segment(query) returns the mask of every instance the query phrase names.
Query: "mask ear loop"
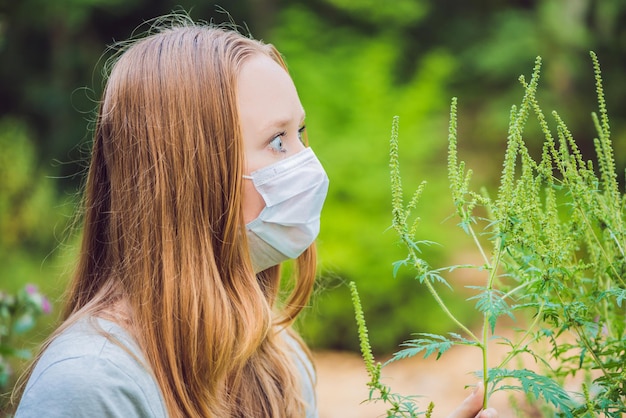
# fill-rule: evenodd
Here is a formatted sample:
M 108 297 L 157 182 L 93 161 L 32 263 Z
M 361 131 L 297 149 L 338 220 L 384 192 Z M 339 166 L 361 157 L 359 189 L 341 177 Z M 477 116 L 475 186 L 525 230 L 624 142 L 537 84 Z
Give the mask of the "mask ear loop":
M 242 175 L 242 178 L 250 180 L 254 179 L 253 178 L 252 176 L 244 175 Z

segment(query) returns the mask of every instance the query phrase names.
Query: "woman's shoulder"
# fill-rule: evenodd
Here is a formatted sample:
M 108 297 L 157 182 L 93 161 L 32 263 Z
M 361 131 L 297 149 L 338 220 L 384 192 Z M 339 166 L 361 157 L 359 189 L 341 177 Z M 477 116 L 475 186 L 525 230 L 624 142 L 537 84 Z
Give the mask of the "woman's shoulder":
M 113 322 L 94 318 L 88 318 L 77 321 L 61 332 L 48 346 L 40 357 L 28 381 L 15 417 L 64 416 L 145 416 L 166 417 L 165 409 L 160 390 L 144 361 L 136 344 L 125 330 Z
M 126 361 L 132 359 L 140 366 L 144 363 L 143 356 L 135 340 L 124 328 L 112 321 L 96 317 L 87 317 L 75 321 L 55 337 L 43 353 L 42 360 L 46 357 L 73 357 L 90 356 L 117 361 Z
M 292 354 L 292 358 L 299 374 L 302 390 L 302 395 L 304 400 L 307 404 L 307 409 L 306 418 L 313 418 L 318 417 L 316 393 L 315 387 L 316 383 L 316 375 L 314 366 L 311 360 L 309 352 L 301 338 L 293 331 L 284 330 L 281 334 L 285 340 Z

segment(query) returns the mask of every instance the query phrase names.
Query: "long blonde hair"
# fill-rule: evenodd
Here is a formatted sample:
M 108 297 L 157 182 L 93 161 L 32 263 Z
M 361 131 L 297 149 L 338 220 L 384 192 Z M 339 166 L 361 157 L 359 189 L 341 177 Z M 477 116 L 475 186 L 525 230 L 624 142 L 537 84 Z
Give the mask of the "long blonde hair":
M 113 65 L 101 101 L 85 190 L 83 236 L 77 269 L 70 287 L 64 317 L 70 323 L 78 318 L 110 311 L 122 302 L 130 314 L 124 325 L 137 340 L 162 392 L 170 417 L 303 417 L 305 409 L 293 355 L 281 331 L 285 329 L 297 339 L 290 326 L 309 299 L 315 275 L 316 254 L 313 245 L 297 260 L 292 291 L 286 299 L 279 296 L 281 270 L 277 266 L 255 275 L 250 262 L 242 211 L 243 148 L 237 109 L 237 75 L 243 63 L 253 54 L 265 54 L 286 68 L 278 52 L 270 45 L 245 37 L 234 31 L 186 21 L 162 28 L 126 46 Z

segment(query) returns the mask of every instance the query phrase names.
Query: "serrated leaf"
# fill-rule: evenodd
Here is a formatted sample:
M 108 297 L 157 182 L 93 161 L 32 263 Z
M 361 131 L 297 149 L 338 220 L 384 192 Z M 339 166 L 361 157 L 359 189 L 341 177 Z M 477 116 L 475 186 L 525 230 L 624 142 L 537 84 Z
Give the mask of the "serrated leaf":
M 626 300 L 626 289 L 612 289 L 607 293 L 616 297 L 616 302 L 617 306 L 621 308 L 622 306 L 623 301 Z
M 478 295 L 468 298 L 468 300 L 476 300 L 476 308 L 486 316 L 492 333 L 494 332 L 497 320 L 497 318 L 505 314 L 514 319 L 514 317 L 509 307 L 503 298 L 503 292 L 493 289 L 487 289 L 481 288 L 483 291 Z M 476 288 L 478 287 L 473 287 L 467 286 L 471 288 Z
M 420 333 L 419 335 L 425 337 L 406 341 L 400 345 L 406 348 L 396 353 L 388 363 L 402 359 L 412 357 L 424 351 L 424 359 L 437 352 L 437 359 L 439 359 L 443 353 L 459 342 L 447 338 L 443 336 L 434 334 Z M 468 340 L 463 340 L 464 342 Z
M 434 270 L 432 270 L 420 275 L 415 277 L 417 278 L 421 284 L 425 280 L 427 280 L 432 283 L 440 283 L 446 286 L 448 289 L 453 290 L 453 289 L 449 283 L 440 275 Z
M 396 278 L 398 272 L 401 267 L 406 265 L 408 261 L 408 259 L 403 259 L 405 260 L 400 260 L 393 263 L 392 262 L 393 267 L 393 271 L 392 273 L 394 278 Z
M 573 417 L 572 411 L 573 403 L 567 392 L 551 378 L 541 375 L 527 369 L 514 370 L 502 369 L 490 369 L 488 372 L 488 379 L 495 387 L 494 391 L 503 390 L 516 390 L 531 394 L 537 398 L 542 398 L 548 403 L 559 409 L 566 417 Z M 513 379 L 518 381 L 520 385 L 503 384 L 499 385 L 504 379 Z

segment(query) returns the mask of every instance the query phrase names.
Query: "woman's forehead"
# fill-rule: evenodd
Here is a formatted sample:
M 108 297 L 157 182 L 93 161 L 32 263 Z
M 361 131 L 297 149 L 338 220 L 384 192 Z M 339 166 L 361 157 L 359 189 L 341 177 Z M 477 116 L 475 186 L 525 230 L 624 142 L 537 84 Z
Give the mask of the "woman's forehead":
M 248 120 L 255 124 L 258 130 L 265 130 L 291 123 L 295 120 L 300 124 L 304 117 L 304 110 L 298 96 L 296 88 L 291 78 L 285 69 L 269 57 L 263 54 L 256 54 L 244 62 L 238 76 L 238 107 L 242 122 Z

